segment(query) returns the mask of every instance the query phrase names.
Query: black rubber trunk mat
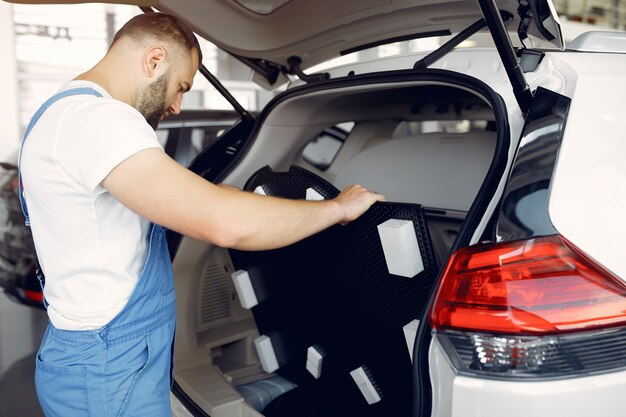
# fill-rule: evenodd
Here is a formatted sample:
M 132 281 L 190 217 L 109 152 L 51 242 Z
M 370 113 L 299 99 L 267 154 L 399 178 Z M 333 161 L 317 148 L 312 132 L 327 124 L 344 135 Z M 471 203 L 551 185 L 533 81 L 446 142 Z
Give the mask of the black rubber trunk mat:
M 270 251 L 250 252 L 230 250 L 235 268 L 248 271 L 259 304 L 252 309 L 259 333 L 270 336 L 280 367 L 276 372 L 300 386 L 276 401 L 268 409 L 265 415 L 316 415 L 323 416 L 342 415 L 409 416 L 411 407 L 411 363 L 402 327 L 412 320 L 421 318 L 437 274 L 434 257 L 422 205 L 385 202 L 375 204 L 360 218 L 345 226 L 337 225 L 289 247 Z M 411 220 L 414 226 L 420 249 L 424 270 L 412 278 L 391 275 L 388 271 L 377 226 L 389 219 Z M 263 168 L 252 176 L 244 188 L 250 192 L 261 186 L 267 195 L 304 200 L 307 188 L 312 188 L 325 198 L 334 198 L 340 191 L 325 180 L 297 166 L 292 166 L 288 172 L 273 172 L 270 167 Z M 349 372 L 361 366 L 365 366 L 382 400 L 368 406 Z M 320 379 L 316 379 L 306 370 L 307 348 L 313 345 L 325 353 Z

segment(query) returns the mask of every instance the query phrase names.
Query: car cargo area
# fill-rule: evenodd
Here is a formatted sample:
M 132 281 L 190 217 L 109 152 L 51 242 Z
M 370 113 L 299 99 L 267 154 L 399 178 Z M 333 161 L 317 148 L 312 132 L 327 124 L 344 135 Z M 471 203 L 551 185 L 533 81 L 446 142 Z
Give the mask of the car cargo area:
M 431 289 L 478 194 L 485 200 L 492 196 L 481 188 L 498 155 L 499 141 L 508 141 L 508 132 L 502 132 L 493 104 L 466 80 L 458 83 L 406 76 L 373 78 L 366 83 L 341 82 L 296 87 L 278 97 L 263 113 L 253 137 L 233 170 L 225 177 L 225 182 L 252 192 L 289 198 L 330 199 L 347 185 L 357 183 L 386 196 L 387 202 L 376 204 L 365 216 L 346 226 L 336 226 L 288 248 L 257 253 L 226 250 L 184 237 L 174 260 L 178 311 L 174 379 L 193 403 L 210 416 L 355 415 L 409 415 L 411 407 L 411 348 L 418 322 L 425 316 Z M 404 225 L 417 244 L 405 264 L 420 260 L 406 272 L 391 269 L 388 256 L 402 255 L 403 243 L 387 252 L 380 224 Z

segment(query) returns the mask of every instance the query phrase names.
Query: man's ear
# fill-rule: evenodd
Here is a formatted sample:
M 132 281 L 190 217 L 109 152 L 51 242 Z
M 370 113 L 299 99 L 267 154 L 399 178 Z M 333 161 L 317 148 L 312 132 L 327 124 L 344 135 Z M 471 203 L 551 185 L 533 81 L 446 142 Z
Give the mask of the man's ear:
M 165 65 L 167 54 L 167 52 L 165 48 L 161 46 L 152 46 L 145 52 L 143 65 L 144 71 L 149 78 L 161 75 L 165 69 Z

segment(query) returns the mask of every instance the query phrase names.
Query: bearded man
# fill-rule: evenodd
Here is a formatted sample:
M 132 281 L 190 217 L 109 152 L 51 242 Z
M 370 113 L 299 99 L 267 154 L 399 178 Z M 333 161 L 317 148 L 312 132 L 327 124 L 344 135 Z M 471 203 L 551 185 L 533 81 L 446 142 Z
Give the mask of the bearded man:
M 161 13 L 149 13 L 134 17 L 120 29 L 105 56 L 92 68 L 66 84 L 38 110 L 27 129 L 20 153 L 20 197 L 27 222 L 31 227 L 40 265 L 49 323 L 36 358 L 35 382 L 39 400 L 46 416 L 171 416 L 169 400 L 175 320 L 175 300 L 172 269 L 164 232 L 164 227 L 218 246 L 248 250 L 264 250 L 286 246 L 335 224 L 352 221 L 383 197 L 358 186 L 347 187 L 336 199 L 325 201 L 295 201 L 262 196 L 212 184 L 176 163 L 163 152 L 154 130 L 161 119 L 180 111 L 182 95 L 190 89 L 203 56 L 195 34 L 177 17 Z

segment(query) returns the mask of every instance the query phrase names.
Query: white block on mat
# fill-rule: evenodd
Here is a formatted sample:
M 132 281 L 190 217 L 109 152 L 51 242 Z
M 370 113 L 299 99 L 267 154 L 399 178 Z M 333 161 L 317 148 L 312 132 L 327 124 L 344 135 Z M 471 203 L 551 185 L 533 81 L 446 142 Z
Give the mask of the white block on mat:
M 307 357 L 306 368 L 317 380 L 321 376 L 321 372 L 323 360 L 323 355 L 312 346 L 307 349 Z
M 323 355 L 317 350 L 312 346 L 310 346 L 307 350 L 307 361 L 310 361 L 315 364 L 321 364 L 321 363 L 323 359 Z
M 266 195 L 267 195 L 263 187 L 261 186 L 257 186 L 254 191 L 255 194 Z
M 307 371 L 315 378 L 318 379 L 321 377 L 321 364 L 315 364 L 307 359 L 306 363 L 306 367 Z
M 360 367 L 350 372 L 350 374 L 365 398 L 368 404 L 373 404 L 382 400 L 380 396 L 367 375 L 362 367 Z
M 246 270 L 238 270 L 231 274 L 235 287 L 238 296 L 241 304 L 243 308 L 249 309 L 257 305 L 258 301 L 251 283 L 250 278 Z
M 279 368 L 278 362 L 272 345 L 271 340 L 268 336 L 262 335 L 255 339 L 254 342 L 258 355 L 260 359 L 263 370 L 268 373 L 272 373 Z
M 424 270 L 423 263 L 413 223 L 412 221 L 408 220 L 389 219 L 377 227 L 389 273 L 410 278 Z
M 404 334 L 408 350 L 412 361 L 413 359 L 413 353 L 415 340 L 419 325 L 420 321 L 418 319 L 414 319 L 403 327 Z
M 324 197 L 315 190 L 312 188 L 308 188 L 306 191 L 306 200 L 315 201 L 320 201 L 324 200 Z

